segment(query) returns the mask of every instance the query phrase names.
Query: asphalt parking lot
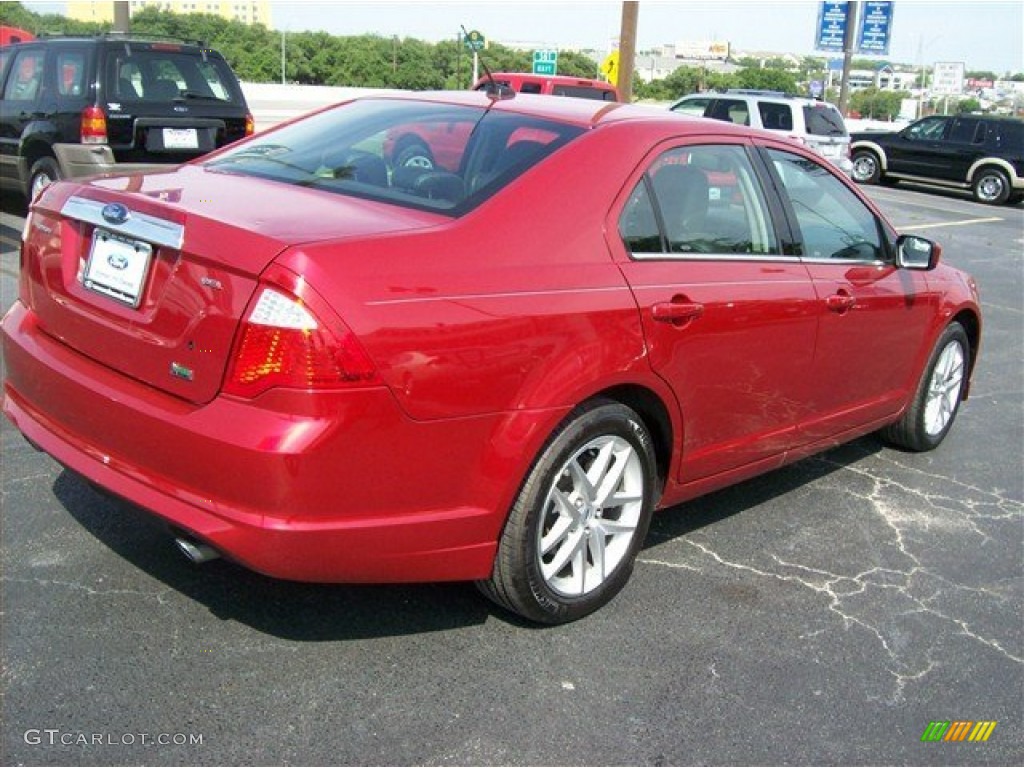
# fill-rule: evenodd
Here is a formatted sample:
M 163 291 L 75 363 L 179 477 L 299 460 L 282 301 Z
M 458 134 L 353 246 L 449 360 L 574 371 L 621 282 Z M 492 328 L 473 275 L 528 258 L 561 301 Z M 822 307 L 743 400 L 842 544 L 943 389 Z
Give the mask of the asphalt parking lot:
M 4 419 L 2 436 L 2 764 L 421 764 L 670 765 L 675 764 L 1024 765 L 1024 239 L 1024 207 L 987 208 L 958 195 L 876 187 L 867 190 L 899 227 L 941 241 L 946 261 L 972 271 L 981 286 L 986 327 L 973 392 L 947 442 L 930 455 L 899 452 L 869 438 L 657 515 L 631 582 L 612 604 L 585 620 L 555 629 L 526 626 L 488 604 L 469 584 L 364 587 L 300 585 L 270 580 L 219 560 L 197 568 L 178 555 L 165 531 L 137 510 L 102 496 L 27 445 Z M 0 301 L 5 310 L 15 297 L 22 202 L 5 197 L 0 215 Z M 995 721 L 987 742 L 921 742 L 931 721 Z

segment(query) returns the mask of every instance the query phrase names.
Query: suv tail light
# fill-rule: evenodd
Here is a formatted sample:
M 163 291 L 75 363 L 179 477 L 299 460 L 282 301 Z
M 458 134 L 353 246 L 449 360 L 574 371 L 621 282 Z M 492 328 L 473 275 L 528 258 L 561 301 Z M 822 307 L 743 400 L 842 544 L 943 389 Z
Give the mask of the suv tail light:
M 252 136 L 255 131 L 255 124 L 253 115 L 250 113 L 246 113 L 245 120 L 245 137 Z
M 106 116 L 100 107 L 93 105 L 85 108 L 81 114 L 81 120 L 80 139 L 82 144 L 104 144 L 108 143 Z
M 278 287 L 263 284 L 257 291 L 258 297 L 242 323 L 237 336 L 228 375 L 224 388 L 225 393 L 248 398 L 252 398 L 272 388 L 281 387 L 311 390 L 377 383 L 376 369 L 351 330 L 339 318 L 329 325 L 321 317 L 331 313 L 325 307 L 318 317 L 311 305 Z

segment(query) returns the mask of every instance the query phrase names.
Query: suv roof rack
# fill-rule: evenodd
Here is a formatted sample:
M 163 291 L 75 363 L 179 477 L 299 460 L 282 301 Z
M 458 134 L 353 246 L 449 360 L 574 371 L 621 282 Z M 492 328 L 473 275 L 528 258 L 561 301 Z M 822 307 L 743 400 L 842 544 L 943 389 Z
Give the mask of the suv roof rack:
M 36 36 L 40 39 L 57 39 L 61 38 L 88 39 L 108 39 L 129 42 L 174 42 L 204 48 L 208 47 L 204 41 L 157 33 L 139 32 L 125 32 L 109 30 L 90 34 L 86 33 L 77 34 L 60 32 L 53 33 L 49 32 L 41 32 Z
M 792 98 L 791 94 L 782 91 L 755 89 L 729 89 L 724 92 L 730 94 L 755 95 L 770 96 L 784 98 Z

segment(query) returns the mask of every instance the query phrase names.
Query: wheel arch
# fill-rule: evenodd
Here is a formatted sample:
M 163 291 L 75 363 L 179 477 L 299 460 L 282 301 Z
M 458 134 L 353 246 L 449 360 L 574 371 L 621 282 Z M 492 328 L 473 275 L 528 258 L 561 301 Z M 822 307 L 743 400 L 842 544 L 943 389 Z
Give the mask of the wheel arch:
M 1001 158 L 986 156 L 975 161 L 968 170 L 967 177 L 967 182 L 973 185 L 975 181 L 976 176 L 987 168 L 991 167 L 999 170 L 1006 174 L 1010 182 L 1012 189 L 1019 189 L 1021 185 L 1021 180 L 1016 171 L 1011 163 Z
M 962 309 L 950 321 L 959 323 L 964 329 L 968 339 L 970 347 L 969 354 L 970 354 L 968 374 L 963 393 L 963 399 L 966 400 L 969 394 L 971 380 L 978 357 L 981 334 L 981 324 L 980 317 L 973 311 L 969 309 Z
M 887 156 L 884 149 L 877 143 L 867 140 L 860 140 L 862 141 L 853 142 L 850 147 L 850 154 L 852 159 L 853 154 L 859 150 L 867 150 L 873 152 L 878 158 L 880 168 L 883 172 L 887 170 Z

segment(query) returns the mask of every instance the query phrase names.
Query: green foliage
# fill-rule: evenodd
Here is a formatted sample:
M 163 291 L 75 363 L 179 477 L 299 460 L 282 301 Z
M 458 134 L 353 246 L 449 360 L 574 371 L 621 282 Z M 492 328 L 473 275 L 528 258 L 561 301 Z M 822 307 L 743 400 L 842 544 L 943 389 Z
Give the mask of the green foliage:
M 965 114 L 979 112 L 981 111 L 981 105 L 978 99 L 972 97 L 972 98 L 961 99 L 955 106 L 955 112 L 959 114 Z
M 849 105 L 851 110 L 857 112 L 864 118 L 880 120 L 891 120 L 900 114 L 903 99 L 909 98 L 909 94 L 905 92 L 897 92 L 881 90 L 874 88 L 867 88 L 853 93 L 850 97 Z
M 248 25 L 209 14 L 179 14 L 146 7 L 132 16 L 132 32 L 164 35 L 204 42 L 222 53 L 241 80 L 251 82 L 280 82 L 283 37 L 286 81 L 303 84 L 413 89 L 466 89 L 472 85 L 472 55 L 455 39 L 434 44 L 415 39 L 374 35 L 336 36 L 323 32 L 280 33 L 259 25 Z M 109 30 L 111 25 L 76 22 L 58 15 L 39 15 L 14 2 L 1 2 L 0 21 L 36 33 L 44 31 L 89 34 Z M 494 43 L 479 55 L 492 71 L 530 72 L 533 52 L 515 50 Z M 597 62 L 577 52 L 561 52 L 558 61 L 559 74 L 594 78 L 598 70 Z
M 739 88 L 777 91 L 795 95 L 798 91 L 796 79 L 794 75 L 788 71 L 777 69 L 744 68 L 734 74 Z

